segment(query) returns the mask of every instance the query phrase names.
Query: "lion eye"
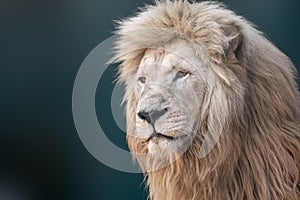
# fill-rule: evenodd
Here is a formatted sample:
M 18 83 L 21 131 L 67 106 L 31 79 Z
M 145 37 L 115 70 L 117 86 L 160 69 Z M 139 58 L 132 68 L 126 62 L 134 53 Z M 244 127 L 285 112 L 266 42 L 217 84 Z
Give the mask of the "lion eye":
M 176 73 L 176 78 L 182 78 L 190 74 L 188 71 L 185 71 L 181 70 Z
M 139 77 L 138 80 L 139 81 L 144 84 L 146 81 L 146 77 Z

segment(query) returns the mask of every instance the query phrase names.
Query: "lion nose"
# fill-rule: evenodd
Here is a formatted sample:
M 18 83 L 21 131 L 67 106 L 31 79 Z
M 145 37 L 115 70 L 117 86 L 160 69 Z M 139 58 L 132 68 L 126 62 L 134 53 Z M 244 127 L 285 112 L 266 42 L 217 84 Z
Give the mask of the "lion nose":
M 167 112 L 167 110 L 169 109 L 165 108 L 161 110 L 154 110 L 147 112 L 143 110 L 144 111 L 139 111 L 137 114 L 140 119 L 145 120 L 150 124 L 153 124 L 155 121 L 156 120 Z

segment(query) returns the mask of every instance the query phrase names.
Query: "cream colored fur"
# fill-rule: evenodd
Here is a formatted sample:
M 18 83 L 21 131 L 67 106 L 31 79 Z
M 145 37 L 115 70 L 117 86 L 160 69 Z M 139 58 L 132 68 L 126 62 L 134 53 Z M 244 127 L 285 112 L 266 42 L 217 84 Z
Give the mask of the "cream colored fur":
M 299 94 L 295 80 L 296 71 L 290 59 L 279 50 L 247 21 L 218 3 L 207 2 L 195 3 L 165 0 L 156 2 L 154 6 L 147 6 L 134 16 L 119 22 L 116 33 L 117 37 L 115 62 L 120 62 L 120 79 L 126 86 L 124 101 L 128 103 L 126 112 L 128 143 L 133 156 L 137 158 L 144 171 L 152 200 L 174 200 L 178 199 L 217 200 L 231 199 L 236 200 L 300 200 L 299 187 L 300 147 L 300 117 Z M 185 130 L 165 130 L 164 134 L 176 137 L 181 134 L 185 134 L 192 139 L 186 149 L 179 149 L 186 141 L 172 141 L 160 140 L 149 146 L 147 131 L 152 129 L 137 118 L 136 114 L 140 107 L 154 105 L 158 100 L 145 101 L 144 94 L 150 92 L 163 98 L 171 99 L 173 91 L 178 91 L 178 101 L 168 101 L 169 109 L 176 111 L 176 105 L 181 108 L 182 118 L 189 119 L 179 126 Z M 194 73 L 183 82 L 185 89 L 175 87 L 168 77 L 177 71 L 166 71 L 166 67 L 170 67 L 170 55 L 176 55 L 178 60 L 186 60 L 189 69 Z M 191 119 L 185 118 L 189 109 L 185 104 L 183 91 L 190 90 L 197 95 L 191 95 L 186 101 L 194 103 L 195 117 Z M 161 66 L 156 69 L 156 75 L 169 74 L 157 80 L 151 72 L 154 68 L 145 72 L 145 66 Z M 137 85 L 142 72 L 150 81 L 144 86 Z M 160 86 L 143 93 L 147 84 Z M 187 54 L 183 56 L 182 48 L 189 49 Z M 145 57 L 150 57 L 152 61 L 145 61 Z M 197 121 L 196 127 L 190 125 Z M 161 118 L 160 123 L 167 123 Z M 173 88 L 171 93 L 167 88 Z M 169 110 L 165 116 L 170 116 Z

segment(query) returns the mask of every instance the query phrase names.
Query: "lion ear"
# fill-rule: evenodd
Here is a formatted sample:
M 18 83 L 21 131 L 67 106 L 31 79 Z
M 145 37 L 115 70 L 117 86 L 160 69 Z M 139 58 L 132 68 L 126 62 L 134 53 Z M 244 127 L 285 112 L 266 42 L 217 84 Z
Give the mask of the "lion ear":
M 225 84 L 230 86 L 233 81 L 234 79 L 235 81 L 235 76 L 233 72 L 226 67 L 223 67 L 227 65 L 227 66 L 240 63 L 242 56 L 242 35 L 237 26 L 233 25 L 229 25 L 224 28 L 223 29 L 225 35 L 227 39 L 224 43 L 223 48 L 223 53 L 217 60 L 217 65 L 211 67 L 214 71 L 224 82 Z
M 242 42 L 242 36 L 237 26 L 230 26 L 230 27 L 225 29 L 225 34 L 227 35 L 228 39 L 227 43 L 224 48 L 224 58 L 226 63 L 237 63 L 241 55 L 241 47 L 240 49 Z

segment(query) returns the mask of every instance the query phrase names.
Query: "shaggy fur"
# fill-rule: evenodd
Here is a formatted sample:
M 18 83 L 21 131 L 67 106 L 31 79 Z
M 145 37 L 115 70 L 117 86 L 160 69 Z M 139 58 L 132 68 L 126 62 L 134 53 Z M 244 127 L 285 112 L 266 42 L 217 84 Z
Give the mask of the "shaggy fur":
M 146 6 L 136 15 L 119 23 L 116 33 L 118 37 L 116 45 L 116 54 L 115 61 L 121 62 L 120 71 L 120 81 L 124 82 L 126 86 L 124 101 L 127 101 L 127 121 L 135 118 L 137 102 L 133 93 L 135 84 L 134 75 L 146 49 L 153 48 L 158 48 L 176 38 L 192 42 L 198 53 L 199 58 L 206 59 L 210 68 L 216 75 L 214 91 L 209 87 L 207 92 L 210 96 L 204 100 L 202 110 L 198 112 L 201 117 L 197 134 L 192 144 L 182 156 L 168 166 L 157 171 L 147 172 L 144 168 L 151 200 L 172 200 L 176 199 L 219 200 L 229 199 L 240 200 L 300 200 L 299 185 L 300 151 L 300 119 L 299 94 L 295 80 L 295 69 L 289 58 L 281 52 L 246 20 L 230 11 L 220 4 L 211 2 L 191 3 L 184 1 L 167 1 L 157 1 L 155 6 Z M 138 138 L 130 136 L 135 133 L 135 123 L 127 123 L 128 143 L 133 154 L 142 152 L 147 153 L 147 149 Z M 221 133 L 219 140 L 212 150 L 206 157 L 199 156 L 201 145 L 201 136 L 209 134 L 212 138 L 217 133 Z M 223 126 L 219 127 L 219 122 L 226 120 Z

